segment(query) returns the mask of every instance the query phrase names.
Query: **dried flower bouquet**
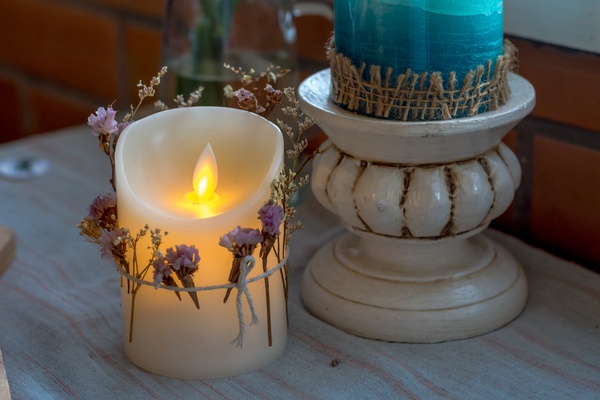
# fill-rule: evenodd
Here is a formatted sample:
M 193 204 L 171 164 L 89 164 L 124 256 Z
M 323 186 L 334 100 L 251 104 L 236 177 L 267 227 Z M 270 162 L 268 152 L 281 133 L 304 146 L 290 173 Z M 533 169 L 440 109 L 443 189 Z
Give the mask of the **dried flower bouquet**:
M 90 205 L 88 215 L 78 225 L 81 234 L 87 240 L 100 246 L 102 258 L 113 258 L 127 285 L 127 291 L 132 297 L 129 341 L 133 341 L 133 329 L 135 297 L 142 285 L 152 285 L 157 288 L 172 290 L 181 301 L 181 291 L 187 292 L 196 307 L 202 309 L 198 291 L 225 289 L 224 302 L 228 300 L 231 289 L 238 288 L 238 313 L 241 313 L 241 296 L 245 294 L 252 313 L 252 324 L 258 323 L 246 285 L 251 281 L 263 279 L 266 295 L 268 343 L 272 345 L 269 285 L 269 276 L 278 271 L 281 275 L 286 303 L 288 294 L 287 259 L 288 244 L 291 234 L 302 227 L 300 221 L 294 220 L 295 210 L 292 204 L 292 198 L 308 181 L 308 175 L 299 175 L 311 156 L 299 161 L 308 144 L 303 135 L 314 123 L 301 112 L 294 88 L 287 88 L 281 91 L 273 87 L 278 78 L 288 72 L 272 66 L 267 71 L 255 76 L 254 70 L 247 72 L 225 65 L 240 78 L 241 87 L 234 91 L 229 85 L 223 88 L 224 97 L 231 99 L 232 106 L 267 117 L 274 108 L 280 106 L 282 112 L 297 122 L 295 128 L 277 119 L 278 124 L 292 144 L 287 153 L 289 167 L 284 168 L 273 182 L 270 198 L 256 213 L 262 224 L 262 229 L 245 228 L 238 226 L 221 236 L 219 244 L 232 254 L 233 258 L 228 283 L 211 287 L 196 286 L 194 275 L 200 267 L 201 256 L 195 244 L 179 244 L 162 251 L 163 236 L 168 234 L 159 228 L 146 226 L 132 234 L 127 227 L 119 226 L 115 182 L 115 151 L 120 136 L 124 129 L 134 121 L 134 116 L 145 99 L 154 96 L 161 79 L 168 70 L 164 66 L 147 86 L 140 81 L 138 94 L 139 102 L 118 122 L 116 116 L 117 112 L 110 105 L 106 108 L 101 107 L 87 119 L 93 135 L 97 137 L 100 149 L 108 156 L 111 167 L 111 176 L 109 180 L 115 193 L 102 193 Z M 203 88 L 199 87 L 185 99 L 180 95 L 173 100 L 178 107 L 192 107 L 201 97 Z M 137 258 L 137 250 L 141 239 L 150 234 L 151 259 L 143 262 Z M 258 248 L 263 274 L 246 281 L 247 272 L 254 266 L 254 254 Z M 243 347 L 244 321 L 240 318 L 239 335 L 233 342 L 238 346 Z M 275 256 L 279 265 L 269 270 L 267 261 L 271 253 Z M 155 101 L 155 108 L 159 111 L 169 109 L 163 101 Z M 151 281 L 146 277 L 151 270 L 153 277 Z

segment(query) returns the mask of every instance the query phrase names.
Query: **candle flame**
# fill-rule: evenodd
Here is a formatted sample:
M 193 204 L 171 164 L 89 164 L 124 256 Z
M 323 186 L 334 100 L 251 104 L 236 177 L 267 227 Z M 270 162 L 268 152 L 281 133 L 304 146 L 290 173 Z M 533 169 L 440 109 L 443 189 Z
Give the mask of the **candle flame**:
M 207 143 L 200 156 L 196 164 L 193 176 L 193 188 L 199 202 L 209 202 L 214 196 L 214 192 L 218 182 L 218 170 L 215 156 L 211 146 Z

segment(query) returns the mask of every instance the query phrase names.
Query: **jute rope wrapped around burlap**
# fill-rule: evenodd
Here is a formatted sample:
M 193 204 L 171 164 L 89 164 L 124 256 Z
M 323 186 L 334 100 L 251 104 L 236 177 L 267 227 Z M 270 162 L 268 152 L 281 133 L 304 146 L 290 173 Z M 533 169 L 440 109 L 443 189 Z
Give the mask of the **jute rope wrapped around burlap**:
M 516 47 L 506 39 L 504 46 L 504 54 L 499 56 L 494 64 L 490 59 L 485 66 L 481 65 L 467 74 L 460 85 L 458 78 L 454 72 L 450 73 L 446 83 L 440 72 L 416 74 L 410 69 L 394 78 L 392 68 L 388 67 L 382 76 L 382 66 L 368 65 L 355 66 L 350 59 L 336 51 L 334 40 L 329 42 L 328 57 L 330 61 L 332 82 L 330 97 L 335 104 L 345 109 L 372 117 L 405 121 L 421 121 L 442 120 L 475 115 L 483 112 L 497 109 L 507 101 L 510 95 L 507 76 L 508 72 L 512 70 L 516 60 Z

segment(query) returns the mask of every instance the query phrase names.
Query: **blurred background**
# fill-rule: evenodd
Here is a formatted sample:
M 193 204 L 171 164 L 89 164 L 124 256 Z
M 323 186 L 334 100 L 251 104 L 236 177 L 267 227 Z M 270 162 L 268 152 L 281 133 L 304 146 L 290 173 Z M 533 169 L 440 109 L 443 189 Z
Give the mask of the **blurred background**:
M 533 1 L 505 0 L 505 24 L 507 35 L 519 49 L 519 72 L 534 85 L 537 93 L 537 104 L 534 112 L 506 137 L 506 142 L 520 158 L 523 170 L 523 180 L 510 209 L 493 225 L 558 255 L 600 272 L 600 50 L 600 7 L 596 0 L 537 0 Z M 1 0 L 0 8 L 0 143 L 21 139 L 33 134 L 43 134 L 71 125 L 85 123 L 88 115 L 99 107 L 114 103 L 114 109 L 124 110 L 137 101 L 137 81 L 147 82 L 161 67 L 161 28 L 166 0 Z M 333 30 L 333 22 L 324 17 L 306 16 L 296 19 L 297 45 L 300 79 L 328 66 L 325 54 L 325 45 Z

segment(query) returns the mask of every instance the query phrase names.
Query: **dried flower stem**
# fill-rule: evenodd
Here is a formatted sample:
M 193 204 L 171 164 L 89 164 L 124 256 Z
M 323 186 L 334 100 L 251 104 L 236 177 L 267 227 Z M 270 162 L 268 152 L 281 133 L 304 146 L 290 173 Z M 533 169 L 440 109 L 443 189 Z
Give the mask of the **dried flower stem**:
M 270 294 L 269 277 L 264 278 L 265 287 L 266 303 L 267 318 L 267 322 L 268 346 L 272 346 L 273 339 L 272 332 L 271 306 Z M 267 264 L 268 258 L 266 255 L 262 260 L 263 272 L 267 272 L 268 266 Z
M 140 106 L 147 97 L 153 97 L 155 94 L 155 87 L 159 85 L 162 78 L 167 71 L 167 67 L 162 67 L 155 77 L 151 78 L 149 85 L 145 85 L 140 81 L 137 86 L 139 87 L 138 93 L 139 101 L 136 107 L 130 106 L 130 112 L 126 114 L 121 123 L 117 125 L 113 118 L 115 113 L 112 109 L 112 105 L 108 107 L 110 111 L 104 110 L 105 113 L 111 112 L 110 121 L 118 127 L 109 130 L 95 131 L 99 138 L 100 149 L 108 156 L 111 167 L 111 175 L 109 182 L 116 193 L 115 172 L 115 155 L 117 143 L 121 132 L 133 119 Z M 92 114 L 91 118 L 96 121 L 100 115 L 95 116 Z M 107 117 L 104 113 L 102 121 Z M 88 119 L 88 124 L 93 122 Z M 100 130 L 102 127 L 98 127 Z
M 235 68 L 228 64 L 224 64 L 224 68 L 228 69 L 238 76 L 242 87 L 235 91 L 229 84 L 224 89 L 225 96 L 230 98 L 237 97 L 237 101 L 236 105 L 240 108 L 257 114 L 267 118 L 277 105 L 281 103 L 282 91 L 274 88 L 271 84 L 275 85 L 278 79 L 288 74 L 290 69 L 282 69 L 278 66 L 271 65 L 257 76 L 255 76 L 255 70 L 245 71 L 240 68 Z
M 135 311 L 135 305 L 136 293 L 134 292 L 132 293 L 131 294 L 131 308 L 129 326 L 129 334 L 128 339 L 129 343 L 132 343 L 133 337 L 133 327 Z

